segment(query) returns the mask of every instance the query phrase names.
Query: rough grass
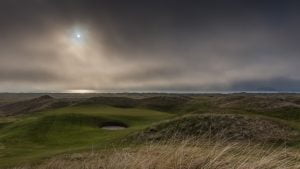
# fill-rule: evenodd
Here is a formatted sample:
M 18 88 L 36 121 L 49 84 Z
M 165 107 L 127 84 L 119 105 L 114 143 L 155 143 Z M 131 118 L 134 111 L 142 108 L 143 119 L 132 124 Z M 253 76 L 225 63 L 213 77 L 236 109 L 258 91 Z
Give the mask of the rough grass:
M 119 149 L 95 152 L 71 154 L 57 157 L 50 159 L 40 164 L 32 166 L 24 166 L 13 168 L 16 169 L 230 169 L 300 169 L 300 153 L 283 147 L 279 148 L 266 147 L 259 145 L 248 145 L 237 143 L 227 143 L 222 141 L 212 142 L 208 142 L 207 140 L 197 141 L 194 140 L 174 141 L 147 144 L 139 147 Z
M 299 132 L 295 130 L 286 124 L 279 121 L 272 119 L 264 117 L 257 117 L 241 115 L 225 114 L 203 114 L 199 115 L 188 115 L 170 120 L 164 121 L 150 127 L 141 132 L 132 136 L 133 139 L 142 140 L 158 140 L 167 139 L 175 135 L 180 138 L 189 137 L 201 137 L 205 136 L 230 140 L 247 141 L 265 142 L 280 143 L 292 141 L 298 137 L 299 137 Z

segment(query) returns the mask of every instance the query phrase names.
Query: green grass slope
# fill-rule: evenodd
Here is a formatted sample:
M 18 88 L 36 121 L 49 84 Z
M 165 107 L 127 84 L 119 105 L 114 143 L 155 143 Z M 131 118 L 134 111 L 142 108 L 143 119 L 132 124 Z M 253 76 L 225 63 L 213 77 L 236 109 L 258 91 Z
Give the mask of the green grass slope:
M 157 111 L 133 108 L 118 108 L 106 106 L 92 105 L 82 105 L 80 106 L 68 107 L 36 113 L 36 114 L 30 116 L 17 118 L 13 121 L 6 122 L 2 119 L 2 124 L 0 128 L 0 167 L 3 166 L 15 165 L 18 163 L 22 163 L 54 155 L 60 153 L 91 149 L 95 149 L 108 146 L 119 141 L 130 133 L 144 128 L 155 122 L 165 119 L 171 118 L 173 115 L 166 113 Z M 106 122 L 121 122 L 127 125 L 127 129 L 116 131 L 103 130 L 100 126 Z

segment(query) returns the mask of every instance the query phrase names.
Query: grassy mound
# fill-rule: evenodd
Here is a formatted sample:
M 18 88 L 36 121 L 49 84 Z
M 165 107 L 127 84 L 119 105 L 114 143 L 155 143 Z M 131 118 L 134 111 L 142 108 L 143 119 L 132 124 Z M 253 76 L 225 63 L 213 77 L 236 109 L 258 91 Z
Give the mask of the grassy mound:
M 0 129 L 0 166 L 10 165 L 14 165 L 18 163 L 33 161 L 45 157 L 52 156 L 56 154 L 75 151 L 101 148 L 109 146 L 113 143 L 117 143 L 130 133 L 146 128 L 154 122 L 157 122 L 172 117 L 173 115 L 157 111 L 141 109 L 125 108 L 127 109 L 95 105 L 87 105 L 81 106 L 68 107 L 52 110 L 36 113 L 32 116 L 21 117 L 13 121 L 4 124 Z M 112 122 L 126 124 L 127 128 L 123 130 L 115 131 L 110 131 L 102 129 L 101 126 Z
M 277 142 L 290 141 L 300 134 L 288 126 L 282 123 L 265 118 L 261 117 L 251 117 L 239 115 L 231 115 L 203 114 L 201 115 L 190 115 L 178 118 L 160 123 L 149 128 L 138 134 L 137 135 L 138 140 L 157 140 L 169 138 L 175 135 L 178 137 L 191 137 L 189 136 L 197 137 L 202 136 L 216 138 L 224 138 L 230 140 L 248 140 L 264 142 Z

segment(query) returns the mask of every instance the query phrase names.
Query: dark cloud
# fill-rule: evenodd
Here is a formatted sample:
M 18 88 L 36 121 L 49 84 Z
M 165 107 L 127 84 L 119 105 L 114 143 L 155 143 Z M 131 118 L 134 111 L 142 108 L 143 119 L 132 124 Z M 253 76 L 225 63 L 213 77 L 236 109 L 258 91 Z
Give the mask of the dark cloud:
M 44 83 L 55 81 L 62 80 L 59 76 L 52 73 L 53 72 L 40 71 L 43 69 L 32 70 L 28 69 L 24 70 L 18 70 L 16 67 L 16 69 L 9 71 L 10 70 L 1 71 L 0 74 L 0 81 L 1 83 L 8 82 L 16 83 L 29 82 L 35 83 L 40 82 L 46 82 Z
M 234 90 L 245 91 L 245 90 L 250 91 L 286 91 L 291 92 L 296 91 L 300 91 L 300 80 L 296 79 L 292 79 L 283 77 L 277 77 L 279 78 L 275 78 L 263 80 L 250 80 L 239 82 L 237 82 L 231 87 L 233 91 Z
M 227 90 L 258 90 L 264 88 L 279 90 L 300 90 L 296 87 L 299 83 L 300 77 L 298 73 L 300 51 L 298 45 L 300 41 L 300 2 L 295 0 L 236 0 L 182 1 L 170 0 L 162 1 L 130 0 L 126 1 L 116 0 L 30 0 L 26 1 L 10 0 L 1 0 L 0 5 L 0 91 L 40 91 L 61 91 L 79 89 L 108 90 L 172 91 Z M 83 35 L 79 41 L 74 37 L 78 31 Z

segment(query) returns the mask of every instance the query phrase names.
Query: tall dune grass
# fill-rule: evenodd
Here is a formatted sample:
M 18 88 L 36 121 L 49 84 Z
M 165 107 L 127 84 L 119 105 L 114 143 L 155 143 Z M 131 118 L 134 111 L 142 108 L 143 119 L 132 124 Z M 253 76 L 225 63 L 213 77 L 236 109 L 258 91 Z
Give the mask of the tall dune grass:
M 300 169 L 300 156 L 299 152 L 284 147 L 278 148 L 271 147 L 267 148 L 261 145 L 255 145 L 240 143 L 227 143 L 223 141 L 210 142 L 208 141 L 196 141 L 188 139 L 190 140 L 178 141 L 170 141 L 158 143 L 150 143 L 136 147 L 103 151 L 99 152 L 80 153 L 61 156 L 48 160 L 41 164 L 35 166 L 15 168 L 16 169 Z

